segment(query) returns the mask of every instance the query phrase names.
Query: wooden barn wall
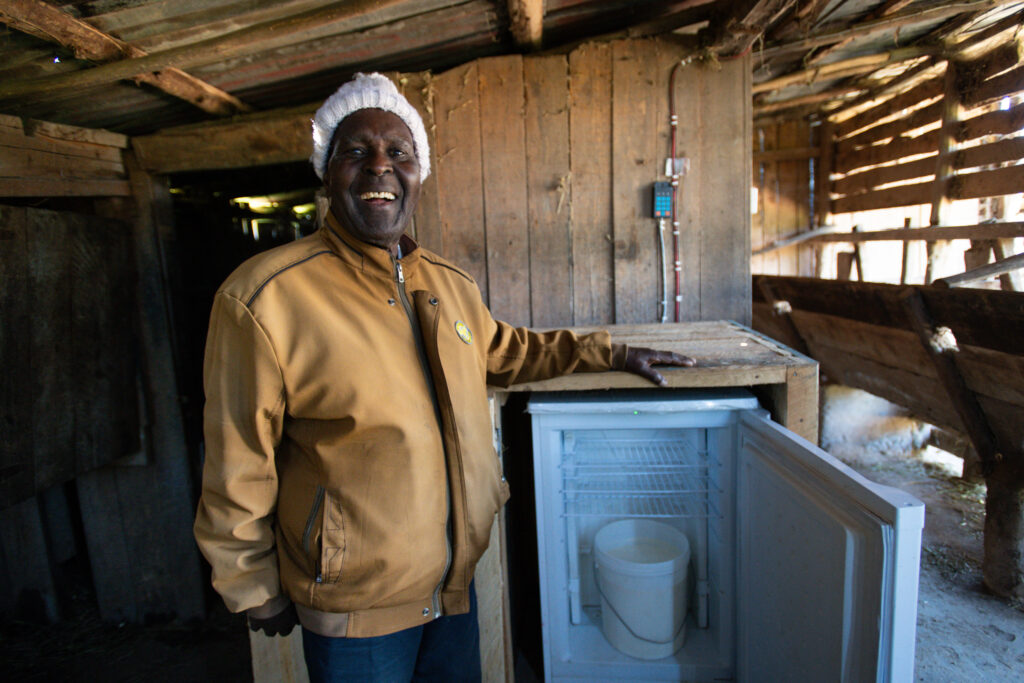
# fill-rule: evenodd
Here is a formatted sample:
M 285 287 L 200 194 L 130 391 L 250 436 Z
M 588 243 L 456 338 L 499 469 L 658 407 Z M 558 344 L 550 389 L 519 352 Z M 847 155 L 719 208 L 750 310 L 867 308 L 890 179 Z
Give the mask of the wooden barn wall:
M 816 145 L 819 126 L 812 127 L 807 119 L 785 121 L 771 120 L 753 124 L 753 187 L 757 189 L 756 204 L 752 205 L 752 246 L 754 250 L 808 231 L 812 228 L 811 175 L 815 165 L 807 151 Z M 751 269 L 753 274 L 814 276 L 816 269 L 816 255 L 812 246 L 802 245 L 775 250 L 751 258 Z
M 402 74 L 397 77 L 405 94 L 424 115 L 431 140 L 433 173 L 425 185 L 414 228 L 421 243 L 471 272 L 495 316 L 515 324 L 554 326 L 655 322 L 660 318 L 658 223 L 652 216 L 652 183 L 662 180 L 670 143 L 668 84 L 671 67 L 685 55 L 677 45 L 654 39 L 585 44 L 566 55 L 496 57 L 478 60 L 441 74 Z M 680 180 L 681 320 L 730 319 L 750 323 L 749 218 L 750 59 L 744 58 L 712 67 L 693 63 L 679 69 L 674 93 L 679 119 L 677 154 L 690 160 L 690 172 Z M 674 278 L 671 253 L 666 276 Z M 664 236 L 671 251 L 671 226 Z M 669 321 L 674 308 L 669 292 Z
M 972 62 L 949 62 L 937 69 L 934 75 L 905 92 L 835 124 L 830 210 L 836 214 L 926 204 L 943 204 L 949 201 L 997 196 L 1019 192 L 1024 185 L 1024 145 L 1018 133 L 1024 125 L 1024 69 L 1016 43 L 998 49 Z M 932 224 L 943 224 L 941 210 L 932 207 Z
M 130 224 L 81 214 L 0 205 L 0 277 L 5 291 L 0 301 L 0 361 L 5 379 L 0 385 L 0 412 L 4 416 L 0 432 L 0 509 L 139 449 L 139 427 L 134 296 L 135 276 Z

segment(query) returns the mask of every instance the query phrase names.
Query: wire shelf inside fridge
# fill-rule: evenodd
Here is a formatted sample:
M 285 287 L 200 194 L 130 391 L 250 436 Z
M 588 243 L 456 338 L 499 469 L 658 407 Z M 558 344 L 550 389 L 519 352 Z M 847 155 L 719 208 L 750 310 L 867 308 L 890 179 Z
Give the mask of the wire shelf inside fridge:
M 702 518 L 717 514 L 709 504 L 710 482 L 707 452 L 697 447 L 701 440 L 674 435 L 639 436 L 599 431 L 564 432 L 561 464 L 563 512 L 568 517 L 623 517 Z

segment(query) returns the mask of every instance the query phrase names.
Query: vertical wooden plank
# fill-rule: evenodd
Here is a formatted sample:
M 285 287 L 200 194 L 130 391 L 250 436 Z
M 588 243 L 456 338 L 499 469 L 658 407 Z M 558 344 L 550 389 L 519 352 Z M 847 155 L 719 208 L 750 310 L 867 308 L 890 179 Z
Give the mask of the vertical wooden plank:
M 690 161 L 690 171 L 681 177 L 677 195 L 677 219 L 679 223 L 679 259 L 681 263 L 681 284 L 680 321 L 701 321 L 702 244 L 705 238 L 703 215 L 708 206 L 705 196 L 704 182 L 710 173 L 703 165 L 701 139 L 706 130 L 714 130 L 714 123 L 703 120 L 706 113 L 700 93 L 705 90 L 704 80 L 714 77 L 714 72 L 693 61 L 677 71 L 674 94 L 678 119 L 676 154 Z
M 29 258 L 29 299 L 33 305 L 28 329 L 32 347 L 30 373 L 34 386 L 30 394 L 32 425 L 32 446 L 35 453 L 35 490 L 39 491 L 72 477 L 75 472 L 74 440 L 75 436 L 74 411 L 76 391 L 73 385 L 74 369 L 74 349 L 72 331 L 72 292 L 73 234 L 82 217 L 70 214 L 31 209 L 28 213 L 27 243 Z
M 751 240 L 753 249 L 757 249 L 767 244 L 764 225 L 764 180 L 763 176 L 765 165 L 763 161 L 759 161 L 752 164 L 753 175 L 752 179 L 753 187 L 757 188 L 757 194 L 756 211 L 752 216 Z M 764 124 L 753 127 L 752 148 L 753 155 L 764 149 Z M 752 274 L 764 274 L 764 254 L 751 257 L 751 268 Z
M 259 632 L 249 631 L 251 660 L 253 673 L 253 683 L 310 683 L 303 653 L 301 628 L 296 627 L 287 637 L 276 636 L 271 637 Z
M 573 324 L 578 326 L 614 323 L 614 275 L 611 238 L 612 232 L 611 187 L 612 169 L 611 144 L 611 102 L 611 46 L 606 43 L 587 43 L 569 54 L 570 86 L 570 132 L 571 204 Z
M 488 290 L 491 314 L 496 318 L 518 326 L 530 326 L 530 257 L 527 218 L 527 170 L 524 121 L 523 58 L 518 55 L 478 60 L 482 174 L 487 181 L 483 183 L 486 234 Z
M 77 389 L 76 400 L 68 406 L 74 419 L 73 450 L 77 472 L 84 472 L 111 460 L 110 452 L 113 446 L 107 421 L 108 416 L 113 415 L 109 389 L 114 377 L 104 371 L 104 348 L 114 336 L 119 324 L 112 319 L 109 301 L 113 273 L 125 264 L 107 261 L 114 243 L 111 232 L 117 228 L 112 224 L 108 230 L 91 230 L 89 224 L 74 224 L 70 236 L 74 255 L 67 276 L 71 284 L 70 331 L 75 343 L 72 349 L 72 380 Z
M 421 116 L 425 126 L 430 147 L 431 175 L 422 183 L 420 200 L 414 218 L 414 235 L 420 245 L 441 255 L 444 250 L 442 235 L 437 184 L 437 145 L 434 112 L 432 75 L 428 72 L 414 72 L 401 75 L 399 82 L 399 89 Z
M 524 78 L 526 85 L 527 182 L 529 205 L 530 287 L 532 324 L 539 327 L 566 326 L 572 323 L 571 243 L 569 230 L 570 202 L 569 118 L 568 105 L 567 61 L 564 55 L 527 58 L 524 62 Z
M 155 179 L 142 172 L 132 158 L 127 160 L 139 212 L 134 230 L 141 346 L 145 351 L 142 364 L 150 426 L 150 464 L 139 467 L 105 467 L 78 477 L 78 491 L 101 616 L 107 620 L 140 620 L 149 615 L 174 615 L 183 620 L 201 617 L 204 611 L 200 560 L 191 534 L 194 500 L 171 345 L 170 320 L 160 262 L 159 234 L 172 230 L 173 218 L 167 179 Z
M 493 524 L 491 530 L 489 545 L 476 567 L 475 576 L 475 588 L 477 595 L 480 638 L 482 679 L 483 683 L 503 683 L 506 678 L 503 598 L 506 592 L 501 562 L 501 549 L 498 536 L 499 528 L 498 524 Z
M 622 324 L 654 322 L 657 318 L 657 302 L 660 296 L 658 283 L 656 222 L 652 217 L 651 186 L 659 177 L 656 159 L 659 155 L 657 133 L 659 124 L 652 101 L 653 77 L 649 66 L 658 60 L 657 42 L 651 40 L 625 40 L 613 42 L 612 85 L 613 90 L 612 119 L 613 190 L 612 195 L 614 223 L 615 323 Z
M 779 239 L 782 233 L 779 228 L 781 195 L 778 160 L 764 163 L 762 196 L 763 208 L 762 214 L 764 243 L 768 244 Z M 779 123 L 770 123 L 763 128 L 764 138 L 764 147 L 766 151 L 779 149 Z M 780 275 L 780 250 L 775 250 L 764 255 L 762 266 L 762 273 L 772 275 Z
M 696 171 L 704 174 L 702 199 L 709 204 L 703 216 L 705 238 L 702 243 L 701 317 L 705 320 L 730 319 L 749 326 L 751 318 L 750 238 L 749 182 L 751 177 L 750 130 L 752 118 L 750 55 L 724 63 L 704 81 L 706 88 L 702 93 L 706 126 L 701 145 L 701 165 Z
M 801 159 L 793 162 L 794 166 L 793 170 L 796 195 L 796 232 L 805 232 L 812 229 L 811 220 L 811 207 L 814 200 L 811 194 L 810 181 L 810 159 Z M 813 247 L 808 244 L 801 244 L 795 248 L 796 266 L 795 275 L 810 277 L 814 275 L 814 267 Z M 810 146 L 812 142 L 810 126 L 805 117 L 797 122 L 797 136 L 795 142 L 796 146 Z
M 485 301 L 488 302 L 486 252 L 484 218 L 477 64 L 473 62 L 438 75 L 434 80 L 434 102 L 438 157 L 437 182 L 442 231 L 443 255 L 468 272 L 475 278 Z
M 0 281 L 3 287 L 3 294 L 0 298 L 0 365 L 3 369 L 4 379 L 0 383 L 0 509 L 32 496 L 35 489 L 34 443 L 32 428 L 32 396 L 34 388 L 30 372 L 32 348 L 29 331 L 34 306 L 30 294 L 29 271 L 29 251 L 27 233 L 27 209 L 0 205 Z
M 823 227 L 832 224 L 831 200 L 832 182 L 831 176 L 833 167 L 834 151 L 835 125 L 831 120 L 825 119 L 818 128 L 818 144 L 821 151 L 815 166 L 815 203 L 816 227 Z M 813 276 L 821 278 L 824 270 L 823 248 L 819 245 L 814 245 L 813 252 L 815 260 Z

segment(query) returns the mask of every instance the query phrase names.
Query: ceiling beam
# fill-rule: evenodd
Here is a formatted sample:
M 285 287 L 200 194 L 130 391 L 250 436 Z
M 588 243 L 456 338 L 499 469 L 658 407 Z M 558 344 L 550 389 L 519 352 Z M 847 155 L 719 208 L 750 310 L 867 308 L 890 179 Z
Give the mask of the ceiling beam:
M 796 0 L 748 0 L 744 2 L 728 3 L 728 12 L 713 19 L 705 34 L 708 38 L 709 48 L 714 53 L 725 56 L 734 56 L 746 53 L 759 38 L 783 15 L 795 4 Z
M 0 0 L 0 21 L 13 28 L 47 41 L 59 44 L 72 51 L 77 59 L 104 62 L 144 57 L 146 52 L 102 31 L 41 0 Z M 137 83 L 144 83 L 188 102 L 211 114 L 228 115 L 252 111 L 250 107 L 236 97 L 176 68 L 169 68 L 159 72 L 137 73 L 130 78 Z
M 540 48 L 542 41 L 544 8 L 545 0 L 508 0 L 507 4 L 510 20 L 510 30 L 515 41 L 518 46 L 535 50 Z
M 300 41 L 302 33 L 333 23 L 364 15 L 403 0 L 346 0 L 280 19 L 250 26 L 227 34 L 143 56 L 110 62 L 85 70 L 0 84 L 0 101 L 62 89 L 95 87 L 130 78 L 140 73 L 162 72 L 172 68 L 185 69 L 211 64 L 230 58 L 260 53 L 288 43 Z
M 919 23 L 996 7 L 1001 4 L 1006 4 L 1009 0 L 976 0 L 972 2 L 947 3 L 943 2 L 927 9 L 915 9 L 884 16 L 874 20 L 859 22 L 849 27 L 825 32 L 802 39 L 788 41 L 767 47 L 761 53 L 764 59 L 770 59 L 784 53 L 804 50 L 840 42 L 856 37 L 863 37 L 875 32 L 894 29 L 908 24 Z

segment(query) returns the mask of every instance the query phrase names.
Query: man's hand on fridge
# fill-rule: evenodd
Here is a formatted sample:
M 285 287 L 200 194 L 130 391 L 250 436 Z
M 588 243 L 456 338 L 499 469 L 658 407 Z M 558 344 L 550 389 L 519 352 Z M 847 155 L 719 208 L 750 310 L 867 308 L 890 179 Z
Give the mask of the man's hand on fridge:
M 673 352 L 658 350 L 642 347 L 628 347 L 623 370 L 636 374 L 660 386 L 667 386 L 667 381 L 658 371 L 653 368 L 654 365 L 666 365 L 682 367 L 692 367 L 696 365 L 695 359 Z

